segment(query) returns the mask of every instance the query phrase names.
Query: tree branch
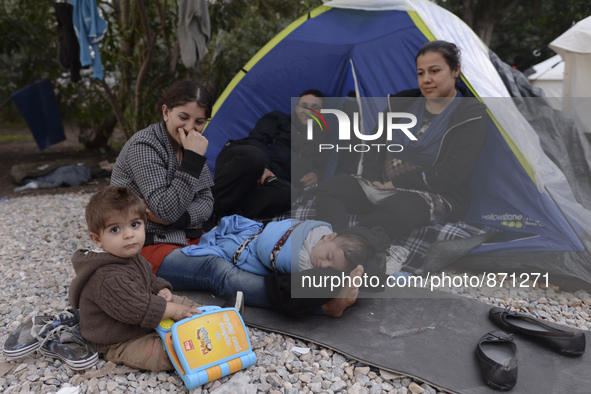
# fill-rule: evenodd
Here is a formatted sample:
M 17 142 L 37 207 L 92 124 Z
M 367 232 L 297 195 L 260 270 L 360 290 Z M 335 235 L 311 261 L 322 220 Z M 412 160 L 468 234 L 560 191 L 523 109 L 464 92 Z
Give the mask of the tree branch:
M 134 127 L 137 131 L 140 116 L 141 100 L 141 94 L 140 89 L 146 78 L 149 69 L 153 61 L 154 54 L 157 35 L 157 32 L 153 33 L 151 31 L 148 17 L 144 2 L 144 0 L 138 0 L 137 2 L 139 9 L 142 22 L 146 45 L 146 56 L 136 78 L 135 95 L 135 108 Z
M 123 120 L 123 115 L 116 100 L 112 93 L 110 88 L 107 83 L 102 79 L 100 82 L 107 98 L 110 103 L 112 108 L 115 112 L 116 117 L 122 128 L 126 139 L 129 139 L 129 134 L 127 130 L 126 126 Z
M 175 73 L 177 64 L 180 56 L 180 43 L 178 39 L 177 39 L 175 43 L 175 45 L 170 56 L 170 61 L 169 72 L 172 76 Z
M 171 47 L 169 38 L 166 32 L 166 15 L 167 1 L 163 2 L 161 9 L 159 0 L 155 0 L 156 8 L 157 9 L 160 22 L 160 30 L 162 31 L 165 44 L 165 49 L 169 57 L 171 56 Z

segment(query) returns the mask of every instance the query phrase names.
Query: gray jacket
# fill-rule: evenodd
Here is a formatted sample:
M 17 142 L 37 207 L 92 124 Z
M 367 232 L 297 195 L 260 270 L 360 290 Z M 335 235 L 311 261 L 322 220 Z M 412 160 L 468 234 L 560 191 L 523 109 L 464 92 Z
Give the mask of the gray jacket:
M 151 211 L 164 222 L 172 223 L 169 227 L 148 221 L 146 228 L 146 244 L 166 243 L 186 246 L 187 231 L 201 224 L 210 217 L 213 207 L 213 198 L 210 188 L 213 182 L 205 157 L 186 149 L 180 166 L 175 155 L 173 145 L 177 143 L 169 136 L 163 123 L 157 123 L 149 126 L 133 135 L 127 142 L 118 156 L 111 178 L 111 186 L 129 186 L 135 194 L 146 201 Z

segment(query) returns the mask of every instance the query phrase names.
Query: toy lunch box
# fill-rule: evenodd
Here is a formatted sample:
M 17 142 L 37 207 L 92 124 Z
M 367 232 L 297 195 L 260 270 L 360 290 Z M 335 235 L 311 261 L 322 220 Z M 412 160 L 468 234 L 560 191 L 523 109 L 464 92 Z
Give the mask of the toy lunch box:
M 156 329 L 163 341 L 167 352 L 173 365 L 188 389 L 193 388 L 246 368 L 255 364 L 257 360 L 256 355 L 252 350 L 250 340 L 242 318 L 235 308 L 221 308 L 217 306 L 205 306 L 197 308 L 203 312 L 175 323 L 173 319 L 163 319 Z

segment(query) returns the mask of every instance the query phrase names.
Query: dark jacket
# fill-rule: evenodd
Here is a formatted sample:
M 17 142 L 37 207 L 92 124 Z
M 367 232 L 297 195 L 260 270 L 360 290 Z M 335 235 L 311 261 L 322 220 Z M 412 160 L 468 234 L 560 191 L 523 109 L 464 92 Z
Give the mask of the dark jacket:
M 263 153 L 267 159 L 267 168 L 273 172 L 278 178 L 291 181 L 292 170 L 296 182 L 309 172 L 315 172 L 319 179 L 324 175 L 326 159 L 327 155 L 319 152 L 317 147 L 324 134 L 315 129 L 314 140 L 308 141 L 306 137 L 306 127 L 300 124 L 295 115 L 290 116 L 278 111 L 274 111 L 262 116 L 248 136 L 240 140 L 231 141 L 236 144 L 250 145 L 258 147 Z
M 152 274 L 152 266 L 139 254 L 131 258 L 121 258 L 105 252 L 99 253 L 82 249 L 75 252 L 72 258 L 73 265 L 76 275 L 70 286 L 69 301 L 73 308 L 80 309 L 80 330 L 84 338 L 91 342 L 96 351 L 103 352 L 111 345 L 129 340 L 153 332 L 163 317 L 166 309 L 166 300 L 156 294 L 163 288 L 171 289 L 171 285 L 166 281 Z
M 470 182 L 472 171 L 478 159 L 486 141 L 486 126 L 487 120 L 486 107 L 474 97 L 469 97 L 469 92 L 460 88 L 464 97 L 450 118 L 446 133 L 442 139 L 437 158 L 432 166 L 423 167 L 405 172 L 393 181 L 394 186 L 407 189 L 428 191 L 441 195 L 448 203 L 452 210 L 446 220 L 460 220 L 462 215 L 469 209 L 471 201 L 471 191 Z M 384 148 L 378 152 L 367 154 L 364 158 L 363 176 L 371 181 L 382 181 L 382 175 L 387 154 Z M 420 89 L 401 91 L 397 95 L 390 96 L 389 105 L 385 112 L 406 112 L 416 98 L 420 96 Z M 379 142 L 387 144 L 386 133 L 382 133 L 384 140 Z

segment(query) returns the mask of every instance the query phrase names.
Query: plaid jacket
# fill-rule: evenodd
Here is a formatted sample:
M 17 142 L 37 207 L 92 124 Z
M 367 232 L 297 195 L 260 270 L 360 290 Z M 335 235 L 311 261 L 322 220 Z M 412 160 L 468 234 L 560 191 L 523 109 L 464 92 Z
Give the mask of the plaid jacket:
M 129 186 L 137 195 L 145 200 L 153 213 L 164 222 L 173 223 L 168 227 L 149 221 L 146 226 L 146 244 L 165 243 L 180 245 L 187 245 L 187 235 L 186 231 L 201 224 L 210 217 L 213 207 L 213 198 L 210 188 L 213 182 L 209 169 L 205 164 L 206 158 L 191 151 L 185 150 L 181 165 L 179 165 L 173 149 L 173 144 L 163 123 L 157 123 L 149 126 L 133 135 L 120 152 L 111 176 L 111 186 Z

